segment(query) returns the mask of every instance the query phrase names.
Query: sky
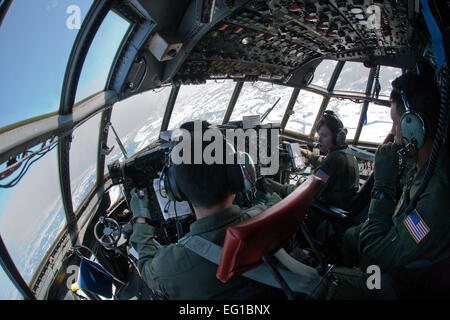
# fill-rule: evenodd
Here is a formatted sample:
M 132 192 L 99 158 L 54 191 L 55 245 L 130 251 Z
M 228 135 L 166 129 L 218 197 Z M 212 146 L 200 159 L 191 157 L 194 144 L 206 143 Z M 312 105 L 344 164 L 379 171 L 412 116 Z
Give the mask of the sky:
M 92 0 L 14 0 L 0 28 L 0 91 L 1 107 L 0 128 L 19 121 L 58 110 L 63 78 L 72 46 L 79 30 L 66 27 L 72 13 L 65 11 L 72 5 L 79 6 L 81 21 L 87 13 Z M 20 183 L 12 189 L 0 189 L 0 232 L 12 257 L 26 281 L 30 280 L 35 268 L 32 263 L 42 257 L 55 235 L 54 230 L 61 230 L 65 223 L 60 194 L 57 167 L 56 149 L 50 152 L 32 167 Z M 166 88 L 152 93 L 151 97 L 145 94 L 138 95 L 116 105 L 112 121 L 124 142 L 133 143 L 133 151 L 140 149 L 156 137 L 170 89 Z M 128 23 L 114 14 L 109 14 L 99 30 L 86 58 L 76 96 L 76 102 L 103 89 L 116 51 L 128 27 Z M 71 187 L 76 210 L 84 194 L 94 184 L 91 179 L 96 157 L 99 114 L 74 131 L 70 159 Z M 234 88 L 234 83 L 228 80 L 222 87 L 208 84 L 209 97 L 202 97 L 204 86 L 188 86 L 181 89 L 169 127 L 177 126 L 188 118 L 212 116 L 207 120 L 221 119 Z M 292 88 L 280 88 L 265 84 L 245 84 L 233 115 L 239 117 L 253 105 L 263 105 L 255 111 L 263 114 L 280 96 L 279 108 L 275 109 L 269 117 L 269 121 L 280 120 Z M 0 269 L 0 299 L 8 299 L 15 290 Z M 136 118 L 128 117 L 128 104 L 134 104 L 133 114 Z M 190 115 L 178 109 L 180 105 L 194 111 Z M 108 161 L 119 153 L 117 144 L 113 153 L 108 157 Z M 136 119 L 145 123 L 149 127 L 136 125 Z M 111 135 L 108 140 L 109 147 L 115 144 Z M 205 104 L 211 108 L 205 114 Z M 26 253 L 32 253 L 33 261 Z M 311 114 L 308 121 L 315 117 Z M 311 101 L 306 98 L 300 100 Z
M 0 119 L 0 127 L 28 118 L 58 110 L 60 94 L 67 61 L 74 41 L 79 30 L 67 28 L 66 22 L 70 15 L 66 13 L 66 8 L 73 4 L 78 4 L 82 18 L 87 14 L 91 1 L 81 0 L 53 0 L 41 1 L 16 0 L 12 3 L 0 29 L 0 67 L 2 71 L 0 79 L 0 92 L 2 99 L 2 109 L 6 111 Z

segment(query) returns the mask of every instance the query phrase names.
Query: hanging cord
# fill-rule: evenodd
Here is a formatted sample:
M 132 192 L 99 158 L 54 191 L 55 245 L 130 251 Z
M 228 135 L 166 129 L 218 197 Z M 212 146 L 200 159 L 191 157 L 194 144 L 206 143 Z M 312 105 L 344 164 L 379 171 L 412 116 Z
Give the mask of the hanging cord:
M 374 98 L 378 99 L 380 91 L 381 91 L 381 86 L 379 80 L 380 66 L 379 64 L 376 68 L 374 79 L 374 85 L 372 94 L 371 98 L 371 102 L 373 102 Z
M 181 239 L 182 237 L 183 229 L 181 224 L 179 221 L 177 212 L 176 207 L 176 201 L 173 201 L 174 205 L 175 219 L 174 217 L 177 236 L 177 241 Z M 170 218 L 169 212 L 168 210 L 172 201 L 168 201 L 164 209 L 164 212 L 167 213 L 169 218 Z M 167 231 L 166 234 L 169 239 Z
M 11 188 L 17 185 L 21 180 L 33 163 L 39 160 L 49 152 L 55 148 L 59 141 L 52 141 L 47 145 L 44 143 L 41 148 L 37 151 L 33 152 L 29 151 L 24 152 L 23 157 L 13 165 L 11 167 L 24 164 L 20 172 L 16 177 L 6 184 L 0 184 L 0 188 Z M 4 171 L 8 170 L 10 167 L 5 170 Z
M 430 156 L 428 165 L 425 172 L 424 178 L 421 183 L 418 189 L 412 198 L 406 211 L 408 213 L 412 212 L 415 208 L 419 198 L 426 188 L 433 174 L 437 161 L 440 151 L 442 145 L 447 136 L 448 122 L 448 109 L 447 105 L 448 93 L 448 74 L 447 63 L 441 68 L 440 79 L 440 87 L 441 103 L 439 115 L 438 126 L 433 143 L 431 155 Z M 446 153 L 446 150 L 442 151 Z
M 167 199 L 168 198 L 166 192 L 163 193 L 162 190 L 161 184 L 164 180 L 165 178 L 162 173 L 160 176 L 160 178 L 158 184 L 158 189 L 159 195 L 163 198 Z M 164 168 L 163 171 L 161 172 L 164 172 Z
M 182 238 L 184 233 L 182 225 L 179 221 L 176 207 L 176 203 L 174 200 L 174 206 L 175 218 L 175 222 L 176 226 L 177 234 L 178 241 Z

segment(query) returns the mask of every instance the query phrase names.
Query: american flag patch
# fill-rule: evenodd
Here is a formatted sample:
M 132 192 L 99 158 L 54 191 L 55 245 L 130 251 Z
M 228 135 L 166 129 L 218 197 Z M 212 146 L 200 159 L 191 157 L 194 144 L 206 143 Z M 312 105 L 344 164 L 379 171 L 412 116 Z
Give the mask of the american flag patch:
M 412 213 L 404 220 L 404 223 L 407 229 L 416 242 L 417 243 L 418 243 L 428 234 L 430 230 L 429 228 L 424 221 L 420 216 L 416 209 L 414 209 Z
M 322 180 L 322 181 L 326 183 L 328 181 L 329 177 L 323 170 L 319 169 L 316 174 L 316 176 Z

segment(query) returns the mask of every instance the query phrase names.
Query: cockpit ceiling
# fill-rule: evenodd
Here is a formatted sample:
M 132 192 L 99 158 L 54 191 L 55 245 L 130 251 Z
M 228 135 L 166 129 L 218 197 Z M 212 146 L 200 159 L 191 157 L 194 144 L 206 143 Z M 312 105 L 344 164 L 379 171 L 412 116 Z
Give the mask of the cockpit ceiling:
M 408 14 L 407 1 L 338 0 L 304 1 L 281 0 L 277 1 L 250 1 L 214 25 L 197 43 L 173 79 L 175 83 L 186 84 L 201 82 L 208 79 L 223 78 L 243 78 L 247 80 L 283 80 L 293 71 L 315 58 L 327 58 L 339 60 L 368 60 L 368 57 L 378 57 L 404 55 L 412 46 L 408 42 Z M 233 1 L 224 1 L 231 5 Z

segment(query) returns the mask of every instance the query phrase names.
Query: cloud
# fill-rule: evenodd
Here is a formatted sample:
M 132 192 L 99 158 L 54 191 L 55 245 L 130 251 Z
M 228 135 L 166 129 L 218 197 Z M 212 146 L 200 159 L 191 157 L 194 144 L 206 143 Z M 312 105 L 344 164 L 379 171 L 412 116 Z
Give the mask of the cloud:
M 47 2 L 45 6 L 45 10 L 48 12 L 50 12 L 57 7 L 58 7 L 59 3 L 59 1 L 57 0 L 47 0 Z
M 5 208 L 5 212 L 0 219 L 0 226 L 2 235 L 9 243 L 8 247 L 11 246 L 16 250 L 23 248 L 35 237 L 36 230 L 48 217 L 53 212 L 49 212 L 49 208 L 56 208 L 55 203 L 61 203 L 60 189 L 56 157 L 56 149 L 54 149 L 30 167 L 29 171 L 23 178 L 15 188 L 14 192 Z

